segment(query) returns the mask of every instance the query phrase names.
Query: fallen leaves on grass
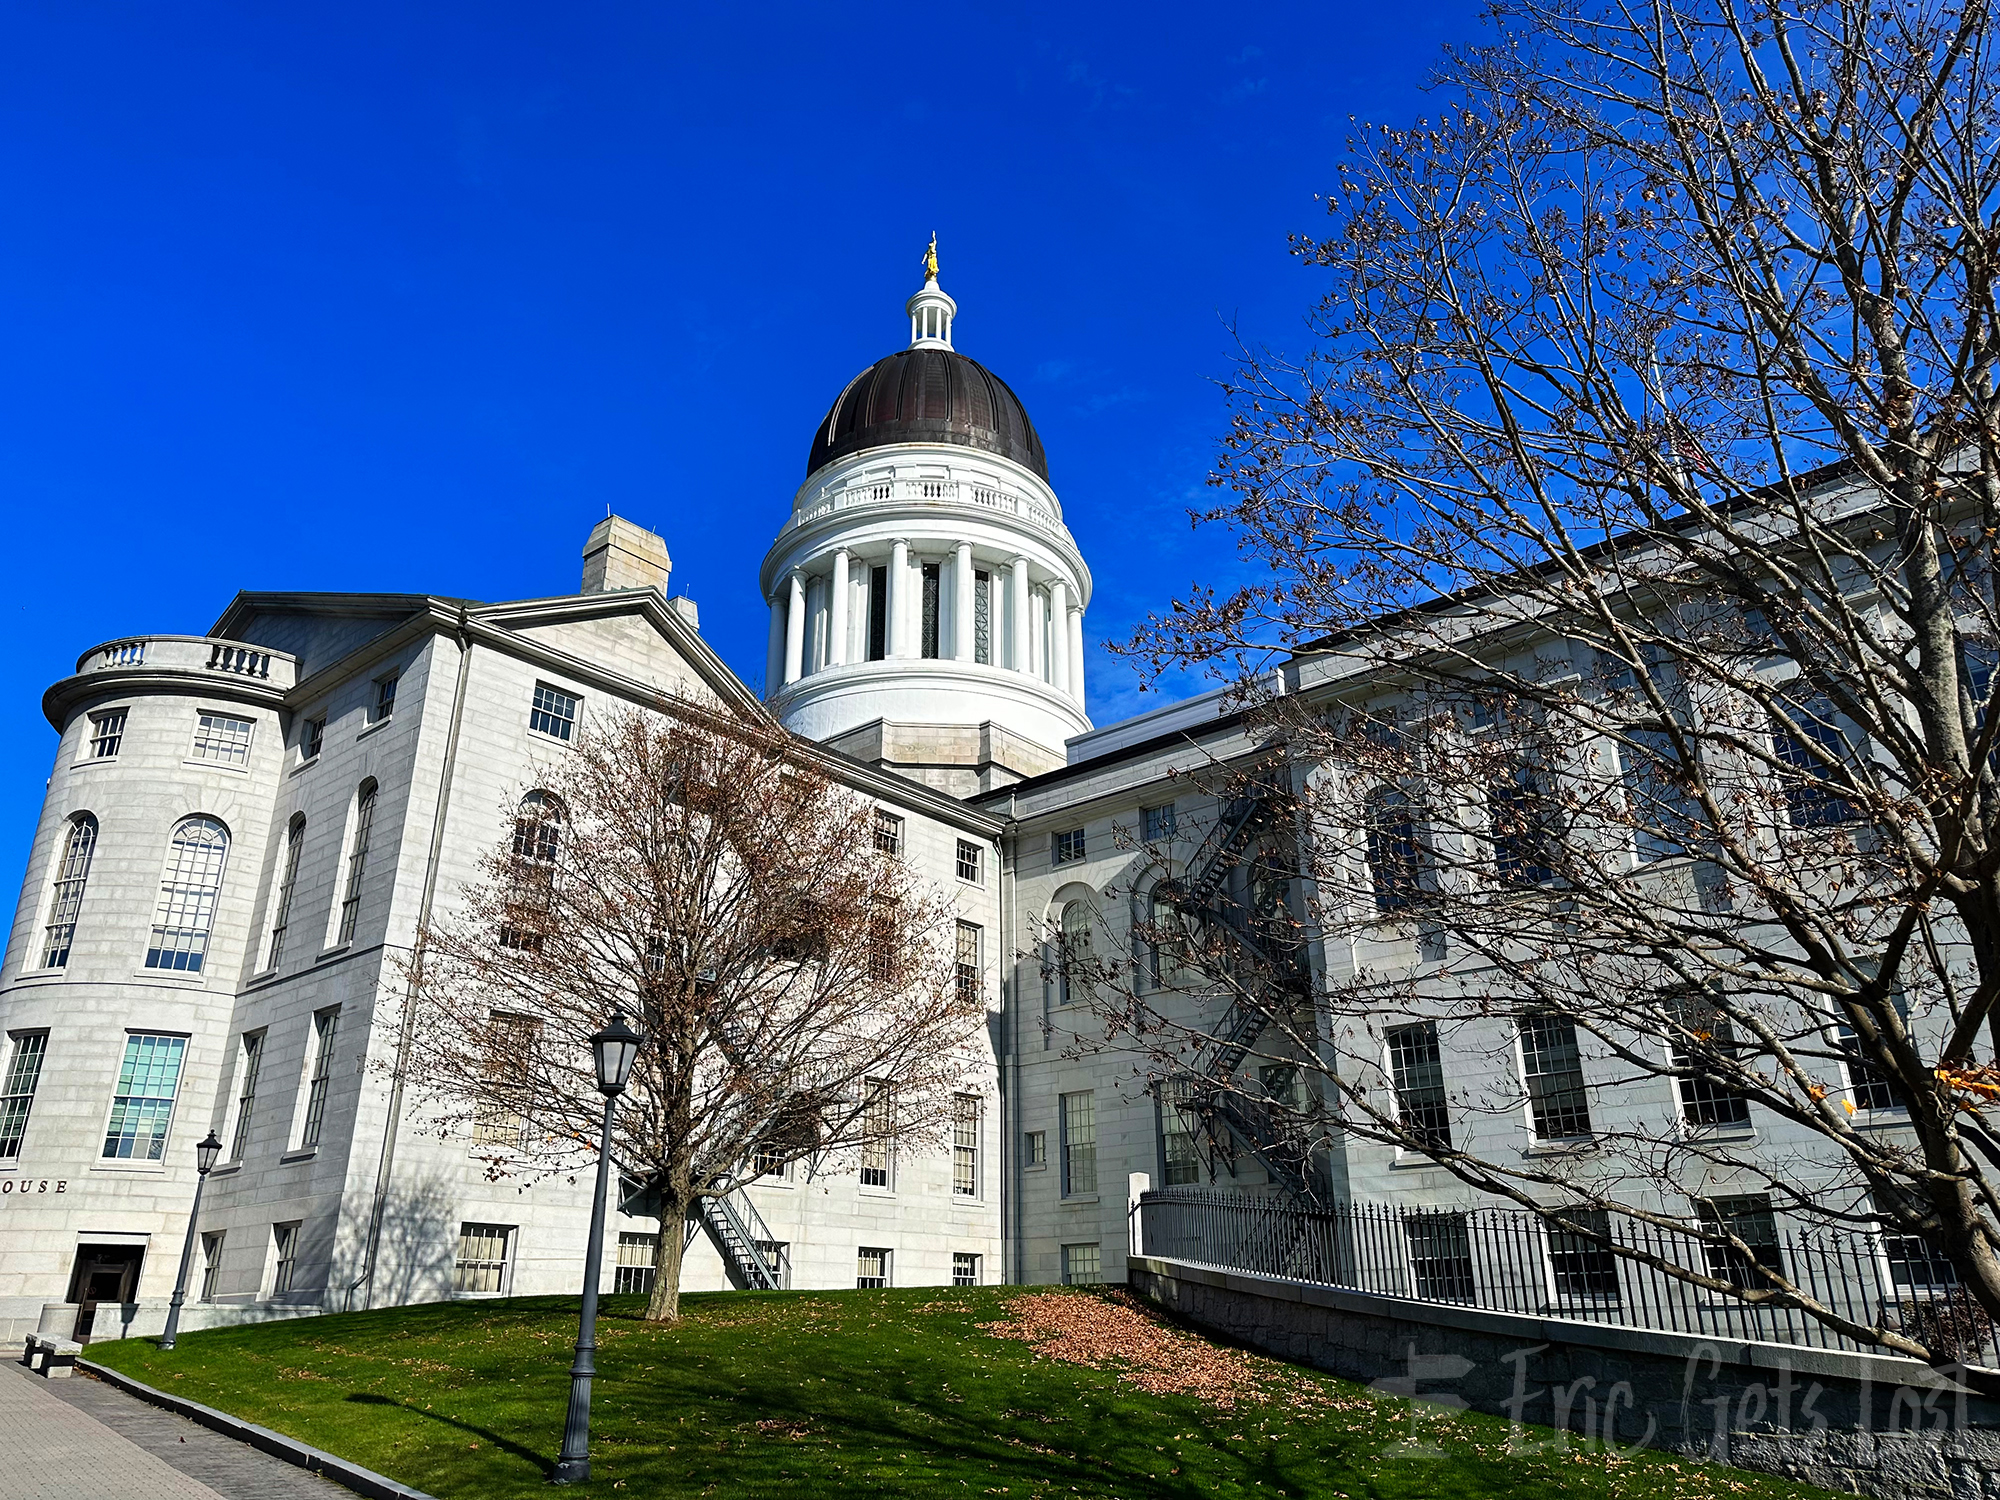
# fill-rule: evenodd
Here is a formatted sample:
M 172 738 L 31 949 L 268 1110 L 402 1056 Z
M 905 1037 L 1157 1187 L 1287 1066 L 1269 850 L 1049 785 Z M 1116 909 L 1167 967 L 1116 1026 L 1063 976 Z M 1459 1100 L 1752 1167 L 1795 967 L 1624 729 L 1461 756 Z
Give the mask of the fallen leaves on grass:
M 1282 1398 L 1297 1410 L 1325 1403 L 1314 1387 L 1286 1368 L 1240 1350 L 1222 1347 L 1165 1323 L 1125 1291 L 1115 1290 L 1101 1294 L 1053 1291 L 1023 1295 L 1009 1303 L 1010 1319 L 977 1325 L 992 1336 L 1029 1342 L 1038 1356 L 1088 1368 L 1114 1370 L 1121 1382 L 1155 1395 L 1191 1395 L 1224 1410 L 1240 1404 L 1263 1405 Z

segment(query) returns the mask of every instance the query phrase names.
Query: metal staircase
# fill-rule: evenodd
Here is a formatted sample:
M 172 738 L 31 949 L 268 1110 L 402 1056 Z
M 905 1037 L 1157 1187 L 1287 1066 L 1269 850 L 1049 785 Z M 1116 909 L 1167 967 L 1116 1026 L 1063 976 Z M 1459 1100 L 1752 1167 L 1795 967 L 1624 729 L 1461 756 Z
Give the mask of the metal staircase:
M 1276 1013 L 1294 1009 L 1311 1000 L 1311 981 L 1303 934 L 1288 916 L 1276 921 L 1253 911 L 1244 892 L 1231 892 L 1231 880 L 1258 837 L 1280 823 L 1277 786 L 1261 778 L 1225 805 L 1213 830 L 1188 863 L 1189 875 L 1162 890 L 1181 916 L 1200 924 L 1200 931 L 1220 940 L 1205 946 L 1203 956 L 1226 967 L 1240 993 L 1216 1029 L 1207 1057 L 1178 1080 L 1181 1108 L 1200 1118 L 1213 1145 L 1234 1142 L 1261 1163 L 1276 1184 L 1300 1199 L 1315 1197 L 1309 1146 L 1272 1101 L 1256 1099 L 1244 1090 L 1237 1071 Z
M 790 1282 L 789 1252 L 781 1248 L 775 1251 L 775 1266 L 759 1246 L 779 1244 L 749 1198 L 739 1190 L 726 1195 L 704 1196 L 698 1200 L 702 1226 L 706 1228 L 721 1255 L 731 1280 L 744 1290 L 780 1290 Z

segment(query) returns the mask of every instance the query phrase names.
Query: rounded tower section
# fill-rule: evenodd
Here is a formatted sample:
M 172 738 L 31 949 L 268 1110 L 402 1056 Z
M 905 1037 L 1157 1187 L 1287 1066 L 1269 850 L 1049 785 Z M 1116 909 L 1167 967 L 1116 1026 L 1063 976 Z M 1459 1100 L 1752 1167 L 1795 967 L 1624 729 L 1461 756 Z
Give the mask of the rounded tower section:
M 1089 569 L 1065 526 L 1041 442 L 1022 402 L 1002 379 L 952 347 L 957 305 L 937 284 L 934 256 L 926 256 L 926 285 L 909 299 L 910 345 L 869 365 L 841 390 L 812 436 L 805 481 L 760 574 L 771 617 L 765 697 L 782 722 L 797 733 L 963 796 L 1064 765 L 1066 739 L 1089 730 L 1083 671 L 1083 619 L 1092 588 Z
M 252 924 L 284 757 L 283 695 L 294 684 L 295 659 L 278 651 L 205 637 L 153 636 L 112 641 L 84 653 L 75 673 L 48 689 L 42 707 L 60 737 L 0 978 L 0 1194 L 27 1196 L 6 1212 L 21 1238 L 0 1276 L 0 1323 L 37 1320 L 53 1289 L 69 1287 L 69 1299 L 162 1306 L 171 1289 L 195 1173 L 194 1142 L 210 1129 L 238 993 L 251 966 Z

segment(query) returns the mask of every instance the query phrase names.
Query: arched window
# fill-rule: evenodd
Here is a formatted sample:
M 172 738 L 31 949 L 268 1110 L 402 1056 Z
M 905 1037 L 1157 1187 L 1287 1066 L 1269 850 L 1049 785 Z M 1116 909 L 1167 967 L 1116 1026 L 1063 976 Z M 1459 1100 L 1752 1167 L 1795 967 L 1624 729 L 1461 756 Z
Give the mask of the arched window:
M 145 962 L 145 967 L 192 973 L 202 972 L 230 839 L 224 824 L 211 817 L 199 815 L 183 819 L 174 829 Z
M 1079 982 L 1087 983 L 1087 968 L 1091 953 L 1091 913 L 1088 901 L 1077 899 L 1066 904 L 1061 911 L 1058 944 L 1058 1004 L 1071 1005 L 1082 997 L 1083 990 Z
M 1406 793 L 1394 787 L 1381 787 L 1367 798 L 1367 856 L 1377 910 L 1386 913 L 1406 910 L 1415 903 L 1419 890 L 1419 856 L 1414 805 Z
M 500 946 L 538 952 L 545 933 L 564 816 L 561 802 L 546 790 L 529 791 L 519 806 L 513 839 L 510 880 L 506 912 L 499 935 Z
M 98 834 L 98 823 L 90 813 L 81 812 L 72 816 L 62 843 L 62 851 L 54 882 L 45 939 L 43 968 L 65 967 L 70 953 L 76 922 L 89 874 Z
M 282 855 L 270 935 L 267 969 L 276 969 L 281 961 L 292 905 L 306 820 L 302 813 L 294 815 L 289 824 L 286 842 Z
M 357 925 L 361 894 L 372 837 L 372 823 L 378 796 L 377 782 L 370 778 L 362 783 L 358 793 L 353 839 L 351 843 L 337 935 L 335 944 L 343 944 L 352 940 Z

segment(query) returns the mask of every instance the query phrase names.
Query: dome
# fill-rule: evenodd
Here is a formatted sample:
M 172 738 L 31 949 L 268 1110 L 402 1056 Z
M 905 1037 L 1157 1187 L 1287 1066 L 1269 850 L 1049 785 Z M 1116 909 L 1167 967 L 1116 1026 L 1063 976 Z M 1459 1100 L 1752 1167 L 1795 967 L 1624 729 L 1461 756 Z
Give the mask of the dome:
M 907 348 L 876 361 L 847 384 L 816 431 L 809 454 L 808 474 L 835 460 L 867 448 L 909 442 L 954 444 L 999 456 L 1021 464 L 1046 482 L 1048 475 L 1043 448 L 1021 401 L 1004 382 L 977 362 L 945 346 Z

